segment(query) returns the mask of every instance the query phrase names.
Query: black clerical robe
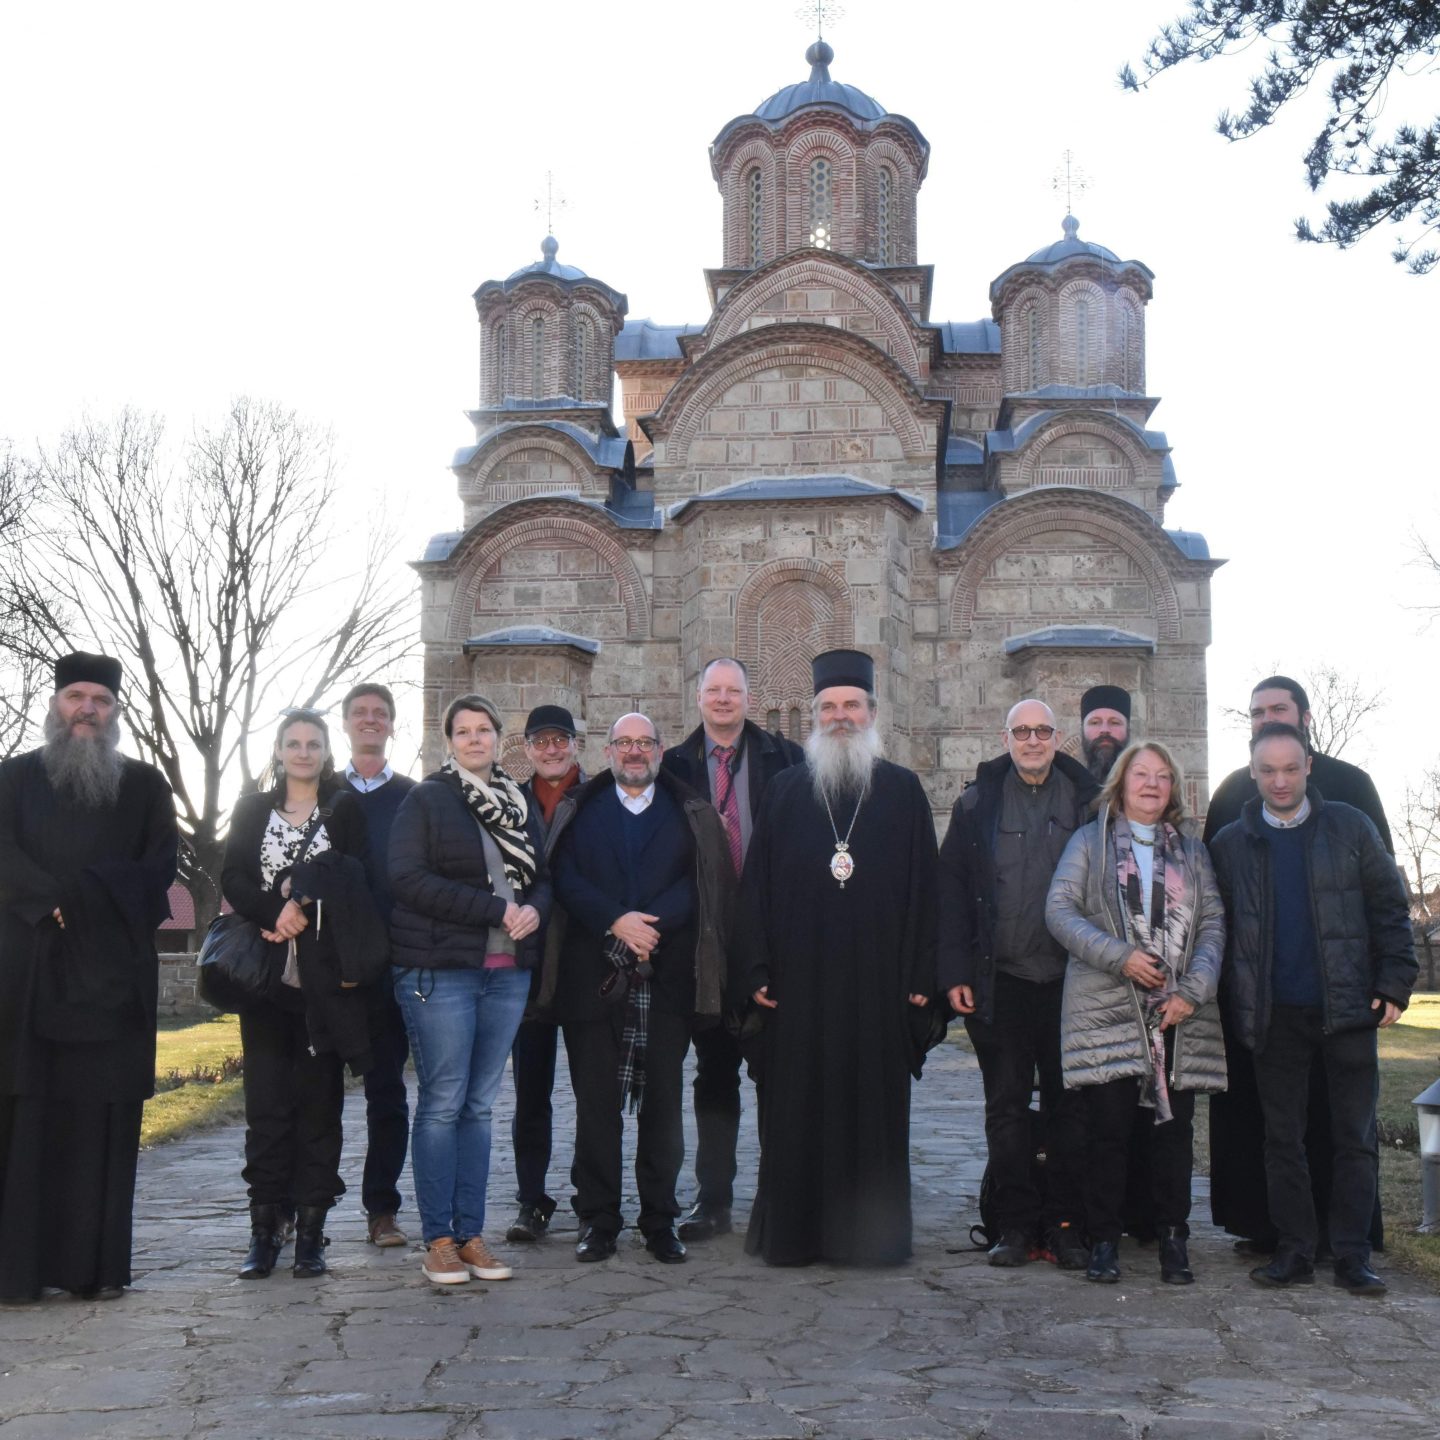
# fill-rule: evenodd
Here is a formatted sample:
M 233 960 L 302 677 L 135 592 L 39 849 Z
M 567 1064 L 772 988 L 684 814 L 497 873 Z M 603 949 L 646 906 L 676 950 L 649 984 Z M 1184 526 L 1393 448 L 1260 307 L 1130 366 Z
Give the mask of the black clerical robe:
M 792 767 L 770 782 L 753 836 L 742 883 L 739 999 L 766 985 L 779 1008 L 765 1011 L 759 1051 L 761 1158 L 757 1193 L 746 1248 L 774 1264 L 799 1264 L 821 1259 L 844 1263 L 899 1263 L 911 1254 L 909 1107 L 917 1024 L 907 996 L 934 994 L 938 849 L 929 802 L 915 774 L 882 760 L 857 814 L 852 800 L 834 807 L 834 826 L 814 792 L 809 766 Z M 855 870 L 842 888 L 829 869 L 837 841 L 847 833 Z
M 153 932 L 168 912 L 166 894 L 175 874 L 178 836 L 171 789 L 157 769 L 127 759 L 116 805 L 95 809 L 79 806 L 54 791 L 37 751 L 0 763 L 0 1298 L 25 1300 L 49 1285 L 82 1293 L 129 1284 L 131 1212 L 142 1103 L 153 1092 L 158 964 Z M 52 917 L 57 906 L 66 920 L 63 931 Z

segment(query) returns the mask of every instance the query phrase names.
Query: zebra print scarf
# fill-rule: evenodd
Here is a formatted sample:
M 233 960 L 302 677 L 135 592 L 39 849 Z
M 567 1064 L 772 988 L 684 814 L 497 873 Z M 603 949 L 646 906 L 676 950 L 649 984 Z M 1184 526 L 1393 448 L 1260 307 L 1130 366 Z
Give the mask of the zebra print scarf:
M 480 782 L 469 772 L 462 770 L 451 755 L 441 768 L 455 775 L 460 784 L 462 796 L 475 819 L 490 835 L 500 852 L 506 875 L 518 899 L 532 887 L 537 867 L 535 850 L 526 828 L 528 805 L 524 794 L 517 783 L 497 765 L 492 768 L 489 785 Z

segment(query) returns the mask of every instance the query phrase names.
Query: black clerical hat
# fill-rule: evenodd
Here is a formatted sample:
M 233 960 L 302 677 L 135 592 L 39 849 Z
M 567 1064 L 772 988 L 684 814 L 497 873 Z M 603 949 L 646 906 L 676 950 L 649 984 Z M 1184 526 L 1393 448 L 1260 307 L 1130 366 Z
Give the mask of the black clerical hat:
M 557 730 L 573 738 L 577 734 L 575 722 L 570 711 L 562 706 L 554 705 L 540 705 L 531 711 L 525 723 L 524 736 L 528 739 L 546 730 Z
M 1111 709 L 1124 716 L 1128 722 L 1131 716 L 1131 698 L 1129 692 L 1120 687 L 1111 685 L 1097 685 L 1086 691 L 1082 697 L 1080 709 L 1082 722 L 1087 715 L 1097 709 Z
M 119 661 L 103 655 L 85 652 L 76 652 L 58 658 L 55 664 L 55 688 L 57 692 L 76 682 L 97 684 L 105 687 L 118 699 L 121 687 L 122 671 Z
M 872 694 L 875 690 L 874 662 L 868 654 L 854 650 L 833 650 L 817 656 L 812 661 L 813 692 L 818 695 L 822 690 L 837 686 L 854 686 Z

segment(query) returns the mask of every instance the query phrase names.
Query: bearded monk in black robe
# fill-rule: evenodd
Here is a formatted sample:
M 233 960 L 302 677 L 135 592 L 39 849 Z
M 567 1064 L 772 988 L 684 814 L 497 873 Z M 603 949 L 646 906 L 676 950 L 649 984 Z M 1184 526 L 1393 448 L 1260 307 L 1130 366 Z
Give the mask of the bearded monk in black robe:
M 143 1101 L 153 1093 L 158 965 L 153 932 L 168 913 L 166 894 L 176 870 L 178 836 L 171 789 L 158 770 L 118 754 L 119 664 L 108 657 L 78 653 L 58 660 L 44 748 L 0 763 L 0 1300 L 36 1300 L 47 1286 L 110 1299 L 130 1283 L 131 1220 Z
M 838 651 L 815 659 L 815 726 L 807 746 L 808 760 L 771 780 L 752 840 L 742 884 L 739 987 L 764 1018 L 758 1058 L 761 1153 L 759 1181 L 745 1248 L 773 1264 L 902 1262 L 911 1254 L 909 1115 L 911 1075 L 917 1073 L 935 985 L 937 847 L 930 805 L 915 774 L 879 758 L 873 663 L 860 652 Z

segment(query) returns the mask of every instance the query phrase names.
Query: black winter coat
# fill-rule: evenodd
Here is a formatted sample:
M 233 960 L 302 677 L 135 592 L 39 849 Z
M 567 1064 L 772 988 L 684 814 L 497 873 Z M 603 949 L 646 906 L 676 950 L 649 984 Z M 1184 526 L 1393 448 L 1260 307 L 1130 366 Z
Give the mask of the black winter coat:
M 994 945 L 997 898 L 994 858 L 1002 807 L 1003 787 L 1013 763 L 1008 753 L 979 765 L 975 782 L 963 792 L 953 807 L 950 825 L 940 851 L 940 923 L 937 965 L 939 986 L 942 993 L 962 984 L 973 988 L 976 1002 L 976 1018 L 985 1023 L 993 1022 L 996 963 Z M 1075 805 L 1072 829 L 1077 830 L 1088 822 L 1092 803 L 1101 788 L 1086 768 L 1067 754 L 1056 754 L 1054 767 L 1073 784 Z
M 802 747 L 787 738 L 770 732 L 748 720 L 744 722 L 742 748 L 745 758 L 749 806 L 753 824 L 758 821 L 764 794 L 771 781 L 790 767 L 804 763 L 805 755 Z M 713 802 L 706 751 L 705 731 L 702 723 L 675 747 L 665 751 L 661 765 L 698 794 Z
M 337 1052 L 359 1074 L 370 1062 L 366 990 L 354 987 L 363 979 L 358 957 L 342 952 L 337 928 L 311 905 L 306 912 L 310 923 L 296 940 L 301 986 L 300 995 L 279 983 L 283 967 L 283 948 L 276 945 L 277 964 L 268 1000 L 283 1010 L 305 1011 L 311 1042 L 318 1052 Z M 290 871 L 277 874 L 272 890 L 263 887 L 260 863 L 261 843 L 275 802 L 271 791 L 244 796 L 237 802 L 229 827 L 222 878 L 222 890 L 235 912 L 271 930 L 287 902 L 279 888 Z M 352 858 L 362 866 L 369 850 L 365 820 L 357 798 L 347 785 L 322 788 L 320 796 L 324 827 L 333 853 Z
M 1382 1012 L 1370 1008 L 1377 996 L 1406 1008 L 1417 974 L 1408 908 L 1397 869 L 1369 818 L 1348 804 L 1328 803 L 1314 789 L 1308 791 L 1314 814 L 1304 829 L 1314 928 L 1319 946 L 1325 1034 L 1375 1027 Z M 1222 970 L 1221 1003 L 1229 1028 L 1247 1049 L 1262 1050 L 1271 1016 L 1274 907 L 1270 874 L 1270 847 L 1264 834 L 1260 798 L 1247 802 L 1239 819 L 1223 829 L 1209 845 L 1227 917 L 1226 961 Z
M 464 798 L 459 776 L 443 769 L 429 776 L 406 796 L 392 826 L 388 868 L 394 904 L 391 919 L 392 964 L 405 968 L 448 969 L 483 968 L 491 929 L 502 925 L 506 902 L 494 893 L 477 821 Z M 538 803 L 529 803 L 526 828 L 538 862 L 534 882 L 515 902 L 535 907 L 542 927 L 516 945 L 516 967 L 527 970 L 539 969 L 541 939 L 551 906 L 551 883 L 545 859 L 545 841 Z

